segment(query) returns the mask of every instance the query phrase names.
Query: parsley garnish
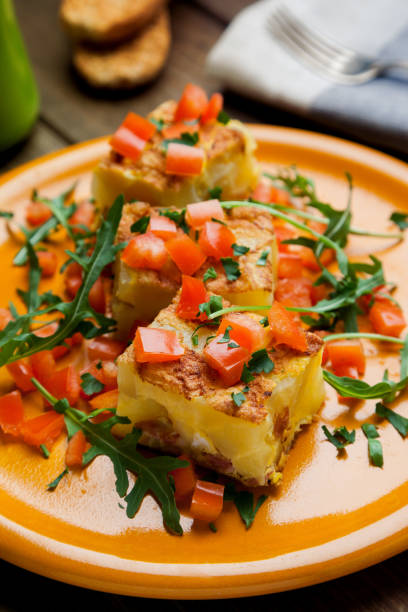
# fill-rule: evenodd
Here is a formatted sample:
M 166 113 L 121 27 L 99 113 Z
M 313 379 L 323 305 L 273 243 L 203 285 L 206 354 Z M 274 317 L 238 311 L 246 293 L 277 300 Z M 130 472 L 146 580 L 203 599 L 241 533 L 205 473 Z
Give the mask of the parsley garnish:
M 395 212 L 391 214 L 390 219 L 393 222 L 402 230 L 408 228 L 408 214 L 396 212 Z
M 150 221 L 150 216 L 143 216 L 137 221 L 131 225 L 130 230 L 132 232 L 143 234 L 146 232 Z
M 168 146 L 171 143 L 178 143 L 189 146 L 194 146 L 198 143 L 199 137 L 198 132 L 191 133 L 187 132 L 183 132 L 179 138 L 165 139 L 161 142 L 163 147 L 167 152 Z
M 50 455 L 50 452 L 46 446 L 47 445 L 42 444 L 41 443 L 40 448 L 43 454 L 44 458 L 48 459 Z
M 54 490 L 59 484 L 65 475 L 67 475 L 69 472 L 68 468 L 65 468 L 55 479 L 55 480 L 48 484 L 47 483 L 47 488 L 50 490 Z
M 236 256 L 240 256 L 246 254 L 250 249 L 250 248 L 243 245 L 239 245 L 235 243 L 233 243 L 232 246 L 233 250 L 233 254 Z
M 93 423 L 89 421 L 90 415 L 80 410 L 71 407 L 66 399 L 57 401 L 36 379 L 32 379 L 35 385 L 42 394 L 51 404 L 56 412 L 63 413 L 69 437 L 82 430 L 91 446 L 85 453 L 83 459 L 83 466 L 88 465 L 92 460 L 101 455 L 107 456 L 112 462 L 116 478 L 115 484 L 117 492 L 127 505 L 126 512 L 128 517 L 132 518 L 139 509 L 145 495 L 149 492 L 153 494 L 161 506 L 164 523 L 172 532 L 181 535 L 182 531 L 179 513 L 175 503 L 174 492 L 169 479 L 169 472 L 175 469 L 186 466 L 187 462 L 169 456 L 161 456 L 146 458 L 136 450 L 141 431 L 134 428 L 131 433 L 119 440 L 113 436 L 111 430 L 114 425 L 130 423 L 128 418 L 115 415 L 101 423 Z M 136 481 L 130 485 L 128 470 L 137 475 Z M 59 483 L 55 481 L 47 488 L 54 488 Z
M 239 348 L 240 346 L 239 344 L 233 341 L 232 341 L 230 342 L 229 342 L 227 346 L 229 347 L 227 348 Z
M 159 215 L 168 217 L 175 222 L 177 226 L 181 228 L 185 233 L 189 234 L 190 229 L 185 220 L 185 209 L 180 211 L 166 210 L 159 210 Z
M 260 257 L 259 258 L 256 263 L 257 266 L 265 266 L 267 262 L 267 258 L 270 251 L 270 249 L 268 248 L 262 252 Z
M 193 346 L 198 346 L 199 339 L 197 334 L 193 334 L 191 337 L 191 339 Z
M 217 274 L 215 269 L 213 268 L 215 267 L 209 267 L 205 273 L 203 277 L 204 282 L 205 282 L 210 279 L 215 279 L 217 278 Z
M 161 132 L 165 124 L 164 120 L 162 119 L 149 118 L 148 120 L 154 125 L 155 125 L 158 131 Z
M 239 407 L 245 402 L 246 398 L 243 392 L 235 392 L 237 393 L 232 392 L 231 396 L 233 401 L 237 407 Z
M 224 226 L 227 226 L 227 223 L 222 220 L 218 219 L 214 217 L 211 217 L 211 221 L 214 222 L 218 223 Z
M 247 384 L 254 380 L 255 378 L 251 373 L 251 372 L 248 368 L 248 366 L 244 363 L 243 369 L 241 377 L 242 382 L 246 383 Z
M 222 189 L 220 186 L 216 186 L 213 188 L 208 190 L 208 193 L 211 199 L 219 199 L 222 193 Z
M 324 424 L 322 429 L 328 440 L 330 442 L 339 450 L 344 449 L 346 445 L 354 443 L 356 434 L 354 429 L 350 433 L 345 426 L 334 429 L 332 434 Z
M 225 258 L 221 258 L 221 262 L 223 266 L 226 276 L 229 281 L 234 281 L 238 279 L 241 275 L 239 268 L 238 262 L 229 257 Z
M 209 528 L 213 533 L 217 533 L 218 530 L 217 529 L 214 523 L 210 522 L 209 524 Z
M 361 427 L 368 441 L 368 446 L 369 456 L 371 461 L 374 466 L 379 467 L 383 467 L 383 454 L 381 442 L 378 440 L 379 434 L 375 425 L 366 423 L 361 426 Z
M 223 110 L 222 110 L 218 113 L 217 120 L 218 122 L 223 124 L 225 125 L 229 123 L 230 119 L 229 115 Z
M 269 321 L 267 317 L 266 316 L 262 318 L 259 321 L 260 324 L 264 327 L 270 326 L 269 325 Z
M 234 483 L 228 482 L 224 491 L 224 501 L 233 501 L 247 529 L 250 528 L 258 511 L 267 498 L 266 494 L 259 496 L 256 503 L 255 502 L 253 493 L 247 490 L 239 491 L 236 490 Z
M 204 302 L 199 305 L 199 311 L 196 316 L 198 316 L 203 313 L 207 314 L 209 316 L 213 313 L 218 311 L 222 309 L 222 296 L 212 295 L 208 302 Z M 207 324 L 205 322 L 204 326 Z
M 274 363 L 269 357 L 267 350 L 265 348 L 254 352 L 251 357 L 248 363 L 248 368 L 251 373 L 261 373 L 263 372 L 267 374 L 271 372 L 274 368 Z
M 104 388 L 104 384 L 88 372 L 81 375 L 81 383 L 81 387 L 86 395 L 92 395 L 101 392 Z
M 408 419 L 405 417 L 388 408 L 381 403 L 376 403 L 376 414 L 382 418 L 386 418 L 397 431 L 405 438 L 408 434 Z
M 0 218 L 4 218 L 9 219 L 13 218 L 13 213 L 8 211 L 1 211 L 0 209 Z
M 217 342 L 218 344 L 221 343 L 226 343 L 230 342 L 230 331 L 232 330 L 232 326 L 228 325 L 225 330 L 222 339 Z

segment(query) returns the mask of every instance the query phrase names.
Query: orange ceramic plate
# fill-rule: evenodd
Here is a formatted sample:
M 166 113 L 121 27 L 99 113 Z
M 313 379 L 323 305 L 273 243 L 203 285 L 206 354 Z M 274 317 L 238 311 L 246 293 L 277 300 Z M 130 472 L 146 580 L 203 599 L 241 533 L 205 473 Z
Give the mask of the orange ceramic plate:
M 283 484 L 263 505 L 251 529 L 246 531 L 234 508 L 229 506 L 217 522 L 218 534 L 192 524 L 190 517 L 182 516 L 183 537 L 170 536 L 163 528 L 161 513 L 152 497 L 146 497 L 136 518 L 128 520 L 115 491 L 110 461 L 100 457 L 83 472 L 68 476 L 54 492 L 47 492 L 46 485 L 62 470 L 65 440 L 61 440 L 48 460 L 19 443 L 0 440 L 0 555 L 6 560 L 49 577 L 85 587 L 129 595 L 169 598 L 216 598 L 246 596 L 296 588 L 334 578 L 367 567 L 401 551 L 408 547 L 408 443 L 389 424 L 380 424 L 385 461 L 383 470 L 368 465 L 367 443 L 359 427 L 373 412 L 374 402 L 358 403 L 352 410 L 338 403 L 331 389 L 319 421 L 303 431 L 297 439 L 284 472 Z M 291 129 L 253 126 L 261 161 L 267 169 L 296 162 L 300 170 L 315 178 L 320 198 L 343 205 L 348 193 L 343 171 L 351 171 L 356 185 L 353 203 L 356 226 L 385 231 L 391 210 L 408 205 L 408 169 L 404 164 L 373 150 L 334 138 Z M 45 195 L 54 195 L 78 179 L 77 196 L 89 194 L 91 169 L 107 148 L 106 140 L 100 139 L 51 154 L 5 175 L 0 186 L 0 207 L 17 209 L 35 186 Z M 397 297 L 408 313 L 408 289 L 407 276 L 408 246 L 404 243 L 392 248 L 390 241 L 352 237 L 349 251 L 357 256 L 375 252 L 383 260 L 388 279 L 399 282 Z M 15 297 L 15 288 L 24 282 L 25 270 L 11 270 L 12 250 L 7 242 L 0 247 L 2 266 L 1 307 Z M 357 440 L 339 459 L 320 429 L 323 422 L 331 428 L 343 424 L 357 429 Z M 386 355 L 377 345 L 371 345 L 366 378 L 372 382 L 380 379 L 386 366 L 392 374 L 398 373 L 398 351 Z M 397 410 L 408 417 L 407 397 L 398 401 Z

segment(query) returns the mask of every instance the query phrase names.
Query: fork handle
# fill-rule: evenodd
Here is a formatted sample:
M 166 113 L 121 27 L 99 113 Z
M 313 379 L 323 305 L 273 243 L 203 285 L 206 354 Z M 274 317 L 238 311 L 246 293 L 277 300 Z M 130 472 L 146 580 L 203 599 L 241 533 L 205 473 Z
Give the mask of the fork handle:
M 407 70 L 408 70 L 408 60 L 395 60 L 391 61 L 385 62 L 380 62 L 376 64 L 376 68 L 382 73 L 391 69 L 396 68 L 401 68 Z

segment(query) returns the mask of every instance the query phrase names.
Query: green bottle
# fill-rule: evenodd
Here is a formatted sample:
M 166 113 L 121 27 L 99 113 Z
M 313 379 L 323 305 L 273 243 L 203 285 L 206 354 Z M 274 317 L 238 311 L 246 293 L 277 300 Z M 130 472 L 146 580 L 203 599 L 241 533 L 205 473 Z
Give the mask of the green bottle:
M 0 150 L 4 150 L 15 144 L 27 136 L 37 116 L 39 108 L 39 95 L 23 41 L 17 23 L 11 0 L 0 0 Z

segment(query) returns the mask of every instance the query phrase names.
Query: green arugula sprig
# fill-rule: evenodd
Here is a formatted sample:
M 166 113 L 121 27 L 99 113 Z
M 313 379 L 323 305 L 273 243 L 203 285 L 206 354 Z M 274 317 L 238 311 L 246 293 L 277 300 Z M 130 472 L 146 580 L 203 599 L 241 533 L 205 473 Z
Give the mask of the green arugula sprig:
M 383 459 L 383 452 L 381 442 L 377 439 L 379 438 L 379 434 L 375 425 L 368 423 L 364 423 L 361 427 L 362 430 L 367 439 L 368 443 L 368 450 L 370 459 L 373 465 L 377 467 L 383 467 L 384 460 Z
M 267 498 L 267 495 L 260 495 L 255 503 L 254 494 L 247 490 L 242 490 L 238 491 L 233 483 L 229 482 L 225 487 L 224 494 L 224 501 L 233 501 L 247 529 L 250 528 L 258 511 Z
M 187 467 L 188 462 L 170 456 L 159 456 L 151 458 L 146 458 L 136 450 L 141 431 L 135 428 L 122 439 L 116 439 L 111 432 L 112 427 L 118 424 L 129 424 L 130 420 L 126 417 L 114 415 L 106 421 L 97 424 L 90 421 L 93 415 L 71 407 L 66 399 L 58 400 L 49 393 L 36 379 L 32 378 L 32 382 L 53 407 L 55 411 L 64 415 L 69 438 L 73 436 L 77 431 L 81 430 L 91 445 L 84 455 L 82 465 L 87 466 L 92 460 L 101 455 L 106 456 L 111 460 L 116 478 L 115 486 L 118 494 L 126 502 L 126 513 L 129 518 L 133 518 L 139 509 L 145 495 L 151 492 L 160 504 L 165 525 L 175 534 L 181 535 L 183 531 L 180 522 L 180 516 L 175 501 L 174 492 L 168 473 L 177 468 Z M 138 476 L 135 482 L 131 487 L 129 479 L 128 470 Z M 54 481 L 48 488 L 55 488 L 59 482 Z
M 38 260 L 33 258 L 29 240 L 24 252 L 31 253 L 31 262 L 35 269 L 30 271 L 30 285 L 26 298 L 29 302 L 30 308 L 34 305 L 34 310 L 30 310 L 25 314 L 15 317 L 0 334 L 0 366 L 29 356 L 39 351 L 51 349 L 63 343 L 66 338 L 71 337 L 74 333 L 79 332 L 86 338 L 90 338 L 115 330 L 115 321 L 91 309 L 88 299 L 90 290 L 105 266 L 114 260 L 117 252 L 123 248 L 125 244 L 113 245 L 124 202 L 123 196 L 119 196 L 111 207 L 107 219 L 103 221 L 97 233 L 95 246 L 92 255 L 79 255 L 70 251 L 66 251 L 83 269 L 83 282 L 73 302 L 64 302 L 56 296 L 52 304 L 42 309 L 38 308 L 38 292 L 37 275 Z M 63 316 L 58 322 L 58 328 L 53 335 L 46 337 L 39 337 L 30 329 L 44 323 L 39 317 L 52 311 L 59 311 Z
M 355 429 L 349 432 L 345 426 L 337 428 L 331 433 L 325 425 L 323 425 L 322 429 L 328 441 L 332 444 L 339 450 L 343 450 L 346 446 L 355 442 Z

